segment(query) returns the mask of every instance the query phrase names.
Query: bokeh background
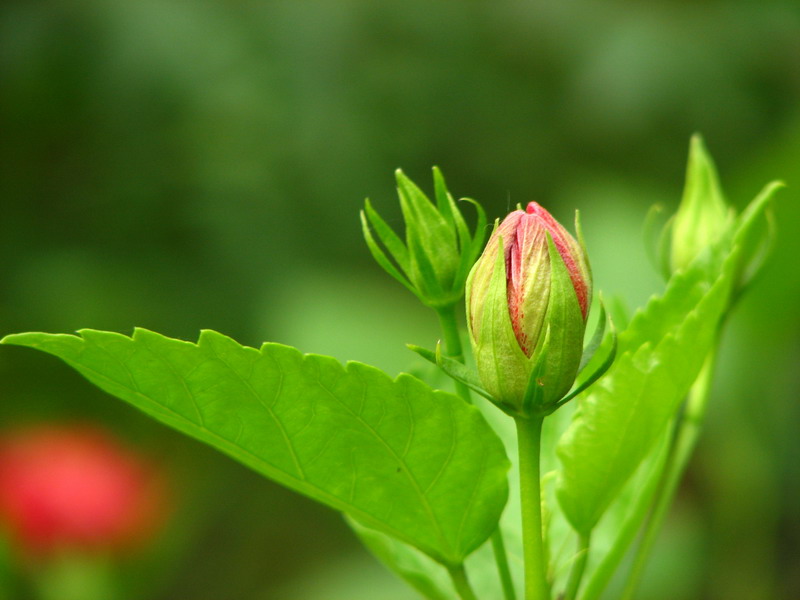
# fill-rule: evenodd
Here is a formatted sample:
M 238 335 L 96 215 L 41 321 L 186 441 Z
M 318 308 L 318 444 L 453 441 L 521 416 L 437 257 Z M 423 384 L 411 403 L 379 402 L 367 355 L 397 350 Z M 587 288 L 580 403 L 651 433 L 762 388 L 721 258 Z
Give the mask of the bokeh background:
M 689 136 L 699 130 L 716 159 L 728 197 L 740 209 L 771 178 L 788 182 L 775 210 L 781 238 L 765 278 L 741 303 L 726 333 L 708 428 L 664 532 L 640 598 L 745 600 L 800 597 L 800 352 L 798 318 L 800 293 L 800 8 L 795 0 L 492 2 L 295 1 L 269 2 L 83 0 L 79 2 L 5 0 L 0 15 L 0 334 L 29 330 L 68 332 L 87 326 L 129 333 L 135 325 L 193 341 L 201 328 L 214 328 L 252 346 L 270 340 L 377 365 L 395 374 L 414 362 L 404 343 L 432 344 L 437 337 L 434 319 L 371 261 L 361 237 L 357 213 L 367 195 L 392 224 L 401 225 L 392 176 L 398 166 L 429 191 L 431 165 L 440 165 L 454 194 L 479 199 L 493 218 L 534 198 L 566 222 L 580 208 L 598 288 L 635 308 L 663 286 L 643 252 L 641 225 L 652 203 L 674 208 L 680 198 Z M 385 600 L 415 598 L 362 550 L 338 515 L 266 481 L 196 442 L 182 438 L 100 392 L 52 357 L 8 346 L 0 351 L 0 424 L 4 428 L 41 421 L 91 420 L 105 424 L 171 472 L 179 506 L 140 594 L 140 598 L 212 600 Z

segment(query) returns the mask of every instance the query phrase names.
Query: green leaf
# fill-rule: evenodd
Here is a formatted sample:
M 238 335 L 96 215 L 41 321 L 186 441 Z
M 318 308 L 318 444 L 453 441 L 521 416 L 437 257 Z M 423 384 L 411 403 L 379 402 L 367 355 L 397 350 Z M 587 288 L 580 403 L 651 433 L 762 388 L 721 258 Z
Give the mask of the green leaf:
M 641 529 L 642 524 L 649 512 L 667 457 L 673 430 L 668 427 L 638 468 L 635 474 L 628 480 L 592 532 L 591 548 L 579 596 L 580 600 L 596 600 L 602 593 L 621 563 L 632 543 Z
M 434 562 L 413 548 L 383 534 L 360 527 L 354 527 L 355 531 L 373 554 L 427 598 L 438 600 L 458 600 L 459 596 L 453 588 L 447 571 L 439 564 Z M 518 598 L 523 598 L 523 556 L 521 532 L 521 517 L 519 501 L 518 476 L 516 469 L 516 436 L 514 421 L 487 400 L 479 397 L 474 399 L 475 403 L 505 445 L 507 454 L 511 459 L 512 465 L 509 477 L 510 493 L 508 502 L 500 522 Z M 488 600 L 500 599 L 504 597 L 491 543 L 487 542 L 469 556 L 464 564 L 477 598 Z M 555 442 L 551 427 L 560 420 L 557 414 L 545 420 L 543 439 Z M 547 447 L 545 449 L 543 466 L 548 468 L 555 463 L 555 458 L 548 462 Z
M 197 344 L 171 339 L 140 328 L 132 336 L 82 329 L 80 336 L 30 333 L 7 336 L 2 343 L 32 347 L 60 357 L 96 385 L 171 427 L 205 442 L 273 480 L 347 514 L 363 524 L 409 543 L 443 564 L 457 565 L 488 538 L 496 525 L 507 498 L 506 472 L 509 466 L 502 443 L 477 410 L 456 396 L 432 389 L 412 376 L 401 374 L 395 381 L 377 369 L 354 361 L 344 366 L 331 357 L 303 355 L 294 348 L 268 342 L 259 349 L 244 347 L 217 332 L 203 331 Z
M 594 385 L 582 400 L 573 421 L 559 443 L 558 452 L 562 465 L 558 487 L 558 499 L 569 521 L 577 531 L 588 535 L 611 502 L 667 426 L 700 369 L 715 340 L 717 327 L 728 305 L 738 252 L 731 252 L 721 269 L 713 269 L 722 251 L 707 253 L 688 270 L 673 277 L 663 297 L 651 300 L 646 309 L 635 317 L 630 326 L 620 337 L 618 358 L 603 378 Z
M 447 571 L 444 567 L 413 547 L 385 534 L 362 525 L 356 521 L 349 519 L 348 523 L 362 542 L 372 554 L 387 566 L 397 575 L 407 582 L 426 598 L 432 600 L 457 600 L 458 595 L 454 589 Z
M 775 193 L 784 187 L 784 182 L 775 181 L 767 184 L 764 188 L 739 217 L 738 227 L 734 235 L 734 244 L 741 247 L 742 255 L 737 277 L 738 293 L 742 292 L 751 285 L 758 276 L 763 266 L 770 254 L 775 242 L 775 226 L 770 209 Z

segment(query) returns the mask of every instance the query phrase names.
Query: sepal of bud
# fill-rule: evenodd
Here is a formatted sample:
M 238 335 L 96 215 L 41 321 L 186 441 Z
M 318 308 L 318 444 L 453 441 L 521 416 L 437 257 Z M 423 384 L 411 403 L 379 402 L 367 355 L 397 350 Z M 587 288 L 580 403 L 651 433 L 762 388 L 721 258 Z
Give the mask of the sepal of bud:
M 485 212 L 477 202 L 465 199 L 474 205 L 478 214 L 475 230 L 471 233 L 438 168 L 433 168 L 436 205 L 400 170 L 396 171 L 397 189 L 405 225 L 405 242 L 400 238 L 378 214 L 367 199 L 361 218 L 363 235 L 372 255 L 381 267 L 413 293 L 426 305 L 437 309 L 453 305 L 461 299 L 469 270 L 480 253 L 484 238 L 486 223 Z M 375 236 L 380 240 L 391 259 L 376 241 Z
M 539 406 L 549 407 L 555 404 L 568 393 L 576 378 L 583 353 L 583 342 L 586 323 L 573 282 L 564 259 L 558 251 L 552 239 L 548 233 L 548 245 L 551 268 L 550 298 L 545 319 L 547 323 L 546 342 L 539 352 L 543 366 L 536 379 L 536 385 L 542 389 L 541 402 L 529 403 L 524 407 L 527 412 Z

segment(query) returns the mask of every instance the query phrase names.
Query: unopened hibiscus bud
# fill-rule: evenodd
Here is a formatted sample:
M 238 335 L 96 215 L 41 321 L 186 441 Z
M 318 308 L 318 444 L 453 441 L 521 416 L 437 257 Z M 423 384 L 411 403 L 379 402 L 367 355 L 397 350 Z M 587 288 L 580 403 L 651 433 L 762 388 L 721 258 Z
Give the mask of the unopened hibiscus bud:
M 7 434 L 0 442 L 0 519 L 4 528 L 25 554 L 40 557 L 60 552 L 81 553 L 120 553 L 147 541 L 164 519 L 166 508 L 164 483 L 159 473 L 141 457 L 124 448 L 106 432 L 91 426 L 53 426 L 36 427 Z
M 685 187 L 679 208 L 671 225 L 670 272 L 685 269 L 704 250 L 718 240 L 732 225 L 734 221 L 733 209 L 727 204 L 722 191 L 714 163 L 699 135 L 694 135 L 691 140 Z
M 591 299 L 591 273 L 584 248 L 540 205 L 532 201 L 526 209 L 512 212 L 495 229 L 483 253 L 471 271 L 467 284 L 467 320 L 479 376 L 484 387 L 504 410 L 514 415 L 528 415 L 534 410 L 546 411 L 567 394 L 575 379 L 583 350 L 583 336 Z

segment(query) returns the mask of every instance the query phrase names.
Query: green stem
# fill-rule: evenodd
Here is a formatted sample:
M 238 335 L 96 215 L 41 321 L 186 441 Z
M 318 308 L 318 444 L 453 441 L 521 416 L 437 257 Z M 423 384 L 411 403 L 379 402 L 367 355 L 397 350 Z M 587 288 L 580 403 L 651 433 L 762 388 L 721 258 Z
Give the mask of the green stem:
M 464 354 L 456 317 L 456 304 L 437 310 L 441 329 L 444 337 L 446 354 L 460 363 L 464 364 Z M 504 595 L 505 600 L 516 600 L 516 593 L 508 562 L 502 531 L 498 525 L 491 537 L 491 541 L 496 564 Z M 461 382 L 454 382 L 457 394 L 468 403 L 472 402 L 469 388 Z
M 677 433 L 661 478 L 650 517 L 646 525 L 622 594 L 622 600 L 631 600 L 634 596 L 663 523 L 669 507 L 673 500 L 679 484 L 699 437 L 707 408 L 717 351 L 713 350 L 706 359 L 698 377 L 690 390 L 684 414 L 682 416 Z
M 464 364 L 464 354 L 460 335 L 456 317 L 456 304 L 436 310 L 444 338 L 445 352 L 447 356 L 463 364 Z M 457 394 L 467 402 L 471 404 L 471 397 L 469 388 L 461 382 L 454 381 Z
M 540 452 L 543 417 L 537 415 L 527 418 L 515 418 L 518 438 L 520 478 L 520 494 L 522 518 L 523 547 L 525 578 L 525 600 L 548 600 L 550 595 L 547 579 L 546 559 L 544 547 L 542 521 L 540 479 Z
M 454 586 L 459 595 L 462 600 L 478 600 L 468 580 L 463 564 L 456 567 L 448 568 Z
M 491 541 L 497 567 L 503 590 L 504 596 L 507 600 L 516 600 L 516 593 L 507 558 L 507 555 L 501 530 L 498 525 L 491 537 Z
M 577 596 L 585 568 L 589 552 L 590 544 L 590 534 L 581 534 L 579 538 L 579 544 L 578 553 L 572 566 L 564 597 L 564 600 L 574 600 Z

